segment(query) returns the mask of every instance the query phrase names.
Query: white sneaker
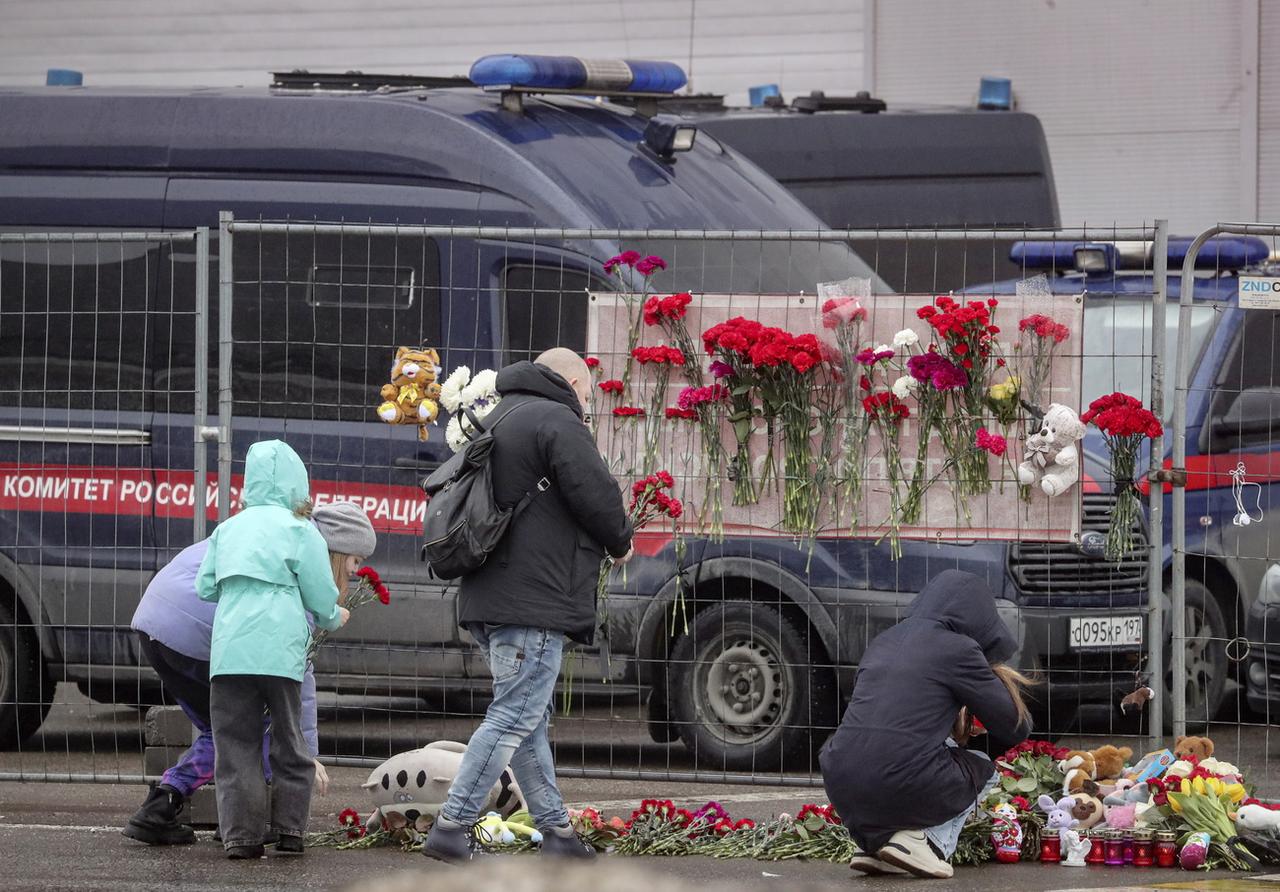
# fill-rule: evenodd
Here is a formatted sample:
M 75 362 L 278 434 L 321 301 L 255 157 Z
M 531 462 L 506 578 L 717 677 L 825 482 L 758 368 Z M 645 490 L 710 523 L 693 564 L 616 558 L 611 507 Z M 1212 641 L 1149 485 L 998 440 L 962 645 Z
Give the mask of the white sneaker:
M 938 855 L 930 844 L 924 832 L 920 830 L 896 832 L 888 843 L 877 852 L 877 858 L 919 877 L 944 879 L 952 877 L 954 872 L 952 866 Z
M 907 875 L 907 872 L 872 855 L 861 853 L 851 859 L 849 866 L 852 870 L 868 876 Z

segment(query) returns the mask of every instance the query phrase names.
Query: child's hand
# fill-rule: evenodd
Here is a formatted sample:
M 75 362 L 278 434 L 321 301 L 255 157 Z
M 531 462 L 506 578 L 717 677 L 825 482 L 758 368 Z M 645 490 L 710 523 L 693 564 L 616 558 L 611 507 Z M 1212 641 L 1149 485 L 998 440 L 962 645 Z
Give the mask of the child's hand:
M 322 796 L 326 796 L 329 785 L 329 780 L 326 769 L 317 759 L 314 763 L 315 768 L 314 789 L 317 795 Z
M 347 608 L 339 606 L 340 627 L 345 625 L 350 619 L 350 612 Z

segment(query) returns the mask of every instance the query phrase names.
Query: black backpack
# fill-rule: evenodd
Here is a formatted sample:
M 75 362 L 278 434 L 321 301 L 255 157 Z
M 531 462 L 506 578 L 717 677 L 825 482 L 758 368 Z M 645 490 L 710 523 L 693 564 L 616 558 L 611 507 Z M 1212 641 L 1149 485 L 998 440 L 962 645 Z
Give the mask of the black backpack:
M 537 402 L 533 399 L 520 402 L 504 410 L 486 426 L 469 409 L 465 412 L 474 430 L 465 431 L 470 441 L 420 484 L 429 497 L 424 523 L 424 543 L 421 558 L 428 563 L 433 576 L 442 579 L 455 579 L 477 570 L 497 546 L 513 519 L 521 513 L 535 496 L 551 487 L 545 476 L 510 509 L 500 508 L 494 498 L 490 457 L 494 444 L 493 431 L 504 418 L 528 403 Z

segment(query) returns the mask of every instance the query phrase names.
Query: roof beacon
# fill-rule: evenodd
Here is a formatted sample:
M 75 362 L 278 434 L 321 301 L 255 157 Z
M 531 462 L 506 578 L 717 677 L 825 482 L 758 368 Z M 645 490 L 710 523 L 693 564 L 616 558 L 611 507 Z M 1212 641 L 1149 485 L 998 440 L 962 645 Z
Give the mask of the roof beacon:
M 516 112 L 521 109 L 519 93 L 572 93 L 595 96 L 625 94 L 636 96 L 646 95 L 654 97 L 668 96 L 687 84 L 686 73 L 677 65 L 671 62 L 628 60 L 597 60 L 566 56 L 500 54 L 482 57 L 471 66 L 470 78 L 476 85 L 503 93 L 503 106 Z

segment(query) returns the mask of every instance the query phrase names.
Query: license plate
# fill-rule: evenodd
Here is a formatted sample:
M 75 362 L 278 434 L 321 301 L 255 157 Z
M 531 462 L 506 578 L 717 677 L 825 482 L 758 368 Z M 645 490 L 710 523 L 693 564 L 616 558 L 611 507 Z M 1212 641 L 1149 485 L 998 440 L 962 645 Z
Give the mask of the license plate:
M 1069 617 L 1069 646 L 1074 649 L 1107 648 L 1141 646 L 1143 639 L 1144 617 L 1137 615 L 1131 616 L 1090 617 L 1082 616 Z

